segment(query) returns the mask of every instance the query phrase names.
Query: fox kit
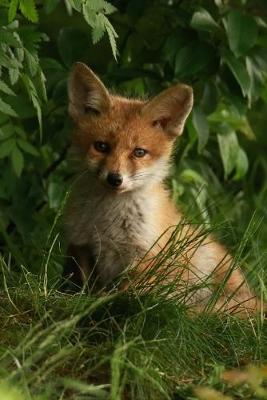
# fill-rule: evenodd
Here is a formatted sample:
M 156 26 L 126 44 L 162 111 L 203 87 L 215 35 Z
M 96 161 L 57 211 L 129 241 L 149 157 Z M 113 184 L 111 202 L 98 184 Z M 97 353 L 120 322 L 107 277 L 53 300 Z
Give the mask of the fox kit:
M 179 238 L 180 243 L 185 243 L 187 238 L 197 238 L 198 231 L 183 223 L 183 216 L 176 208 L 163 182 L 167 175 L 174 143 L 177 137 L 182 134 L 185 122 L 192 108 L 193 102 L 192 89 L 186 85 L 178 84 L 165 90 L 149 101 L 130 99 L 110 94 L 98 77 L 85 64 L 77 63 L 73 68 L 68 82 L 69 102 L 69 112 L 75 126 L 72 147 L 73 152 L 80 165 L 79 173 L 73 185 L 65 214 L 66 233 L 69 246 L 65 275 L 71 274 L 74 281 L 81 283 L 96 281 L 99 286 L 104 287 L 129 266 L 133 281 L 149 269 L 153 271 L 156 261 L 161 254 L 169 251 L 174 235 Z M 179 292 L 182 283 L 191 286 L 207 280 L 209 284 L 199 291 L 192 301 L 205 304 L 206 298 L 212 294 L 212 288 L 224 281 L 224 287 L 214 308 L 223 311 L 244 313 L 255 311 L 258 306 L 258 302 L 248 287 L 239 268 L 233 266 L 233 260 L 224 247 L 209 236 L 199 241 L 194 246 L 190 241 L 157 268 L 156 275 L 163 273 L 165 277 L 160 284 L 174 282 L 173 290 Z M 154 280 L 150 273 L 150 284 Z

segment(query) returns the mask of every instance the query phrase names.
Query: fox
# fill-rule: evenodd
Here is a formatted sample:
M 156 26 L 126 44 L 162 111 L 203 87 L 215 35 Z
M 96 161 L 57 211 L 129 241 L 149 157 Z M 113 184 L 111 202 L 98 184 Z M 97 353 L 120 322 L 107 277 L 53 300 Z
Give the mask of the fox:
M 183 284 L 188 287 L 200 284 L 197 293 L 187 301 L 199 311 L 205 309 L 214 291 L 224 283 L 213 309 L 231 314 L 250 315 L 260 310 L 261 304 L 246 281 L 240 266 L 235 266 L 233 258 L 224 246 L 209 234 L 192 245 L 192 239 L 199 237 L 199 230 L 183 222 L 185 217 L 174 202 L 164 180 L 169 174 L 175 144 L 183 132 L 186 121 L 193 107 L 193 91 L 191 87 L 180 83 L 171 86 L 152 98 L 146 99 L 127 98 L 110 92 L 97 75 L 85 64 L 78 62 L 72 68 L 68 82 L 69 114 L 73 122 L 74 129 L 71 147 L 71 154 L 78 163 L 78 171 L 71 188 L 65 211 L 64 222 L 68 248 L 64 276 L 69 278 L 79 286 L 87 284 L 91 287 L 105 288 L 124 272 L 129 271 L 128 279 L 122 285 L 123 291 L 138 283 L 145 272 L 149 271 L 148 286 L 153 284 L 158 276 L 162 275 L 161 285 L 172 283 L 172 291 L 178 294 Z M 178 243 L 187 243 L 168 257 L 156 268 L 157 259 L 164 253 L 168 255 L 174 236 L 179 238 Z M 209 285 L 202 285 L 205 280 Z

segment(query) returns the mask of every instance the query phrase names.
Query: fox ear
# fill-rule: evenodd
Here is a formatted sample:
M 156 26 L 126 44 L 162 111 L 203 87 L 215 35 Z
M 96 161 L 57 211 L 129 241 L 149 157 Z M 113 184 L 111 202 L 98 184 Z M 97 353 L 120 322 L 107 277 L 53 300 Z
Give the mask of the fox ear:
M 144 105 L 142 112 L 144 116 L 152 125 L 161 127 L 162 129 L 172 137 L 174 137 L 182 134 L 185 122 L 193 106 L 193 92 L 191 87 L 181 84 L 176 85 L 165 90 Z
M 100 113 L 106 111 L 109 107 L 111 102 L 108 91 L 100 80 L 92 71 L 89 67 L 82 63 L 78 62 L 73 67 L 68 83 L 69 111 L 70 116 L 75 120 L 82 116 L 91 112 L 94 113 Z

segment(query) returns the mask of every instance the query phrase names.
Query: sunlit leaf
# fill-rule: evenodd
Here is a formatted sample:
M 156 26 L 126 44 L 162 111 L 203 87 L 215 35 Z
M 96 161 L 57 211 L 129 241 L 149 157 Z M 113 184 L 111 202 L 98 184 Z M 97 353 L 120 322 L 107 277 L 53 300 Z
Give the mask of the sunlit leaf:
M 205 115 L 201 110 L 199 107 L 194 107 L 192 115 L 192 121 L 198 135 L 198 151 L 201 152 L 206 145 L 208 141 L 209 135 L 209 127 L 206 116 Z
M 8 13 L 8 21 L 11 22 L 13 21 L 16 15 L 18 6 L 19 4 L 19 0 L 11 0 L 10 3 Z
M 15 113 L 14 109 L 10 106 L 11 105 L 5 102 L 0 98 L 0 111 L 4 113 L 5 114 L 15 117 L 17 116 L 16 111 Z
M 239 84 L 241 89 L 244 96 L 248 96 L 251 86 L 250 77 L 244 64 L 232 54 L 229 52 L 225 52 L 223 56 L 224 61 L 225 61 L 228 66 Z
M 229 175 L 234 169 L 235 168 L 239 152 L 239 146 L 236 134 L 235 132 L 228 129 L 227 129 L 225 133 L 219 134 L 217 136 L 220 152 L 224 168 L 225 176 L 226 179 Z
M 29 20 L 34 23 L 38 22 L 38 14 L 36 8 L 36 6 L 34 0 L 20 0 L 19 5 L 21 11 L 24 16 Z
M 219 26 L 208 11 L 202 8 L 200 10 L 195 12 L 193 15 L 190 25 L 195 29 L 209 32 L 213 32 L 213 31 L 218 29 L 220 27 Z

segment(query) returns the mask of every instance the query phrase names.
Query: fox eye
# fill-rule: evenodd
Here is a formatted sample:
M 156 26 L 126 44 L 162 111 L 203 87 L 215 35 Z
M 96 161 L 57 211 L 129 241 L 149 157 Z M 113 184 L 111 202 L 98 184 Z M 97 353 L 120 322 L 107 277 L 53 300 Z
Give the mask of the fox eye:
M 109 145 L 106 143 L 101 141 L 98 141 L 94 142 L 94 147 L 96 151 L 103 153 L 107 153 L 110 149 Z
M 144 157 L 147 153 L 148 151 L 144 149 L 140 148 L 135 148 L 133 154 L 134 152 L 134 156 L 139 158 Z

